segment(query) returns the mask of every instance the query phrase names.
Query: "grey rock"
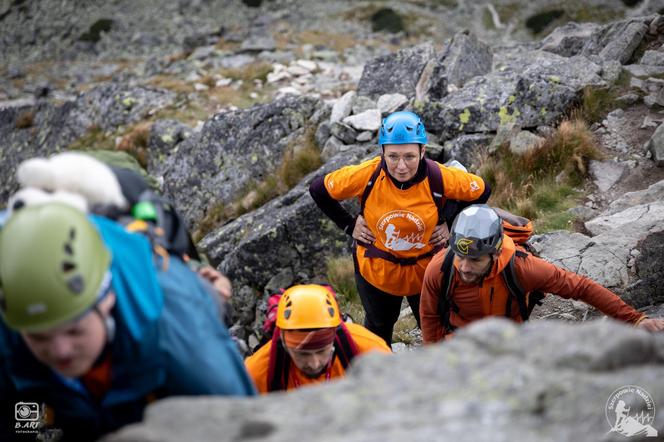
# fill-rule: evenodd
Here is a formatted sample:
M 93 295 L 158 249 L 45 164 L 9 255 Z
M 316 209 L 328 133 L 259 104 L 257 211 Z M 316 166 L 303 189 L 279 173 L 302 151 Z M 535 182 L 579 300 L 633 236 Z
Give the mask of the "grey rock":
M 264 295 L 268 296 L 274 293 L 278 293 L 280 289 L 285 289 L 293 285 L 295 278 L 292 268 L 288 267 L 282 269 L 275 274 L 266 284 L 264 288 Z
M 601 161 L 591 160 L 589 164 L 589 171 L 594 180 L 595 185 L 597 186 L 600 192 L 606 192 L 616 184 L 624 175 L 626 171 L 626 167 L 625 166 L 614 161 Z
M 442 140 L 451 139 L 461 133 L 496 132 L 500 125 L 512 123 L 524 128 L 553 124 L 576 103 L 579 92 L 586 86 L 604 84 L 599 75 L 600 67 L 584 57 L 565 58 L 551 53 L 540 51 L 515 51 L 502 54 L 496 61 L 498 68 L 485 76 L 472 79 L 461 89 L 449 94 L 438 102 L 424 102 L 417 108 L 424 120 L 427 129 L 440 135 Z
M 0 148 L 0 176 L 4 177 L 0 189 L 0 201 L 6 201 L 11 193 L 17 189 L 14 173 L 19 163 L 26 159 L 39 156 L 46 157 L 65 149 L 92 128 L 106 132 L 112 132 L 123 126 L 142 120 L 150 113 L 173 103 L 175 97 L 173 93 L 161 90 L 126 86 L 113 83 L 106 83 L 92 89 L 73 100 L 59 105 L 41 101 L 31 110 L 24 108 L 10 108 L 0 109 L 0 131 L 3 135 L 2 148 Z M 32 126 L 29 131 L 16 126 L 17 119 L 26 111 L 31 113 Z
M 651 203 L 664 200 L 664 180 L 653 184 L 647 188 L 639 191 L 630 192 L 626 193 L 616 200 L 610 203 L 608 208 L 603 213 L 607 215 L 611 215 L 635 206 Z
M 326 258 L 335 256 L 348 254 L 347 236 L 320 211 L 308 193 L 308 186 L 315 176 L 325 174 L 347 164 L 352 164 L 367 155 L 368 151 L 365 147 L 353 146 L 325 163 L 322 168 L 306 176 L 301 183 L 282 196 L 274 199 L 258 209 L 242 216 L 207 235 L 199 244 L 217 268 L 228 276 L 237 284 L 245 284 L 262 291 L 264 286 L 277 274 L 287 269 L 291 269 L 292 273 L 302 272 L 310 276 L 324 274 Z M 278 251 L 278 253 L 265 253 L 266 250 Z
M 359 143 L 362 143 L 371 141 L 374 137 L 374 132 L 370 131 L 366 131 L 359 133 L 355 140 Z
M 246 335 L 246 328 L 242 326 L 255 323 L 257 306 L 260 295 L 257 291 L 246 285 L 241 285 L 239 290 L 235 289 L 233 295 L 230 299 L 230 303 L 232 307 L 232 315 L 231 319 L 236 326 L 237 334 L 243 339 Z M 235 284 L 236 288 L 238 285 L 236 282 Z
M 655 317 L 660 317 L 664 316 L 664 311 L 662 308 L 664 301 L 664 230 L 649 235 L 636 246 L 640 252 L 636 258 L 635 267 L 637 275 L 637 281 L 625 289 L 622 296 L 625 301 L 637 307 L 641 307 L 660 304 L 660 312 L 647 313 Z
M 626 22 L 623 24 L 618 24 L 608 32 L 610 39 L 607 45 L 599 52 L 599 56 L 606 60 L 617 60 L 625 65 L 630 59 L 634 51 L 640 44 L 649 28 L 642 22 Z
M 331 126 L 328 122 L 324 122 L 319 124 L 316 130 L 315 136 L 315 140 L 318 147 L 322 149 L 325 144 L 330 137 L 331 133 Z
M 646 225 L 652 227 L 657 226 L 659 221 L 664 219 L 662 215 L 664 212 L 664 202 L 656 201 L 655 202 L 642 204 L 630 207 L 619 212 L 605 213 L 598 217 L 585 223 L 585 225 L 589 232 L 594 235 L 606 234 L 613 231 L 616 232 L 627 227 L 631 228 L 633 224 Z M 664 220 L 659 224 L 664 229 Z M 658 221 L 655 217 L 660 216 Z
M 623 71 L 622 66 L 619 61 L 615 60 L 609 60 L 602 63 L 602 68 L 601 77 L 610 85 L 615 84 L 619 79 Z
M 352 101 L 356 94 L 355 90 L 347 92 L 335 102 L 332 108 L 330 119 L 330 122 L 333 123 L 339 122 L 351 114 L 352 108 Z
M 339 139 L 346 144 L 352 144 L 357 136 L 357 132 L 355 129 L 344 123 L 336 122 L 331 124 L 331 132 L 335 137 Z
M 255 57 L 247 54 L 236 54 L 222 57 L 218 63 L 218 67 L 224 68 L 235 69 L 240 68 L 249 64 L 255 61 Z
M 330 136 L 324 145 L 321 154 L 321 158 L 325 161 L 329 160 L 340 152 L 344 151 L 347 147 L 343 142 L 334 136 Z
M 214 46 L 202 46 L 204 47 L 199 47 L 195 49 L 189 58 L 193 60 L 204 60 L 212 56 L 218 52 Z
M 445 142 L 443 146 L 445 151 L 443 161 L 454 160 L 458 161 L 468 168 L 472 168 L 481 164 L 481 154 L 494 138 L 490 135 L 484 134 L 468 134 L 462 135 L 452 140 Z
M 190 226 L 197 226 L 199 221 L 213 205 L 234 203 L 242 196 L 239 192 L 251 182 L 262 180 L 277 170 L 287 149 L 303 137 L 310 126 L 309 120 L 320 104 L 318 100 L 308 97 L 286 97 L 265 105 L 255 106 L 246 110 L 219 113 L 205 123 L 199 136 L 190 138 L 181 143 L 175 153 L 168 158 L 163 166 L 164 174 L 164 191 L 174 202 L 178 210 L 186 219 Z
M 635 64 L 630 65 L 625 65 L 624 69 L 628 71 L 632 76 L 641 78 L 661 75 L 664 74 L 664 66 L 649 65 Z
M 364 96 L 356 96 L 352 99 L 352 114 L 360 114 L 366 111 L 377 108 L 376 102 L 368 97 Z
M 148 160 L 148 172 L 154 176 L 161 176 L 164 171 L 160 167 L 166 163 L 166 158 L 172 154 L 177 145 L 188 138 L 193 135 L 193 130 L 188 126 L 174 120 L 159 120 L 152 125 L 148 142 L 148 149 L 150 153 Z
M 401 110 L 408 104 L 408 99 L 405 95 L 396 93 L 398 94 L 385 94 L 380 96 L 377 101 L 377 106 L 380 111 L 382 116 L 387 116 L 387 115 L 396 111 Z
M 276 42 L 272 36 L 265 33 L 257 33 L 244 40 L 240 48 L 242 51 L 256 53 L 263 51 L 274 51 L 276 48 Z
M 471 78 L 486 74 L 491 70 L 493 55 L 489 46 L 478 40 L 476 36 L 462 32 L 455 35 L 450 43 L 436 61 L 433 68 L 426 93 L 431 100 L 438 100 L 447 94 L 448 86 L 453 85 L 460 88 Z
M 640 64 L 647 65 L 651 65 L 664 66 L 664 52 L 651 50 L 646 50 L 640 60 Z
M 577 220 L 583 221 L 587 221 L 597 216 L 599 211 L 583 206 L 578 206 L 580 207 L 575 207 L 568 210 Z
M 348 125 L 359 131 L 367 131 L 376 132 L 380 128 L 381 122 L 381 112 L 377 109 L 370 109 L 359 114 L 350 116 L 343 119 L 343 123 Z
M 374 99 L 385 94 L 400 93 L 410 98 L 415 96 L 415 88 L 426 65 L 435 55 L 432 43 L 425 43 L 413 47 L 400 50 L 396 53 L 377 57 L 366 63 L 359 82 L 357 91 L 358 95 L 364 95 Z
M 104 442 L 146 441 L 217 440 L 222 433 L 230 440 L 288 441 L 296 434 L 314 434 L 321 442 L 337 442 L 342 440 L 399 442 L 405 440 L 421 442 L 448 439 L 463 442 L 600 440 L 612 427 L 605 417 L 606 404 L 615 390 L 625 385 L 637 385 L 646 390 L 656 404 L 664 402 L 664 387 L 661 382 L 664 371 L 664 341 L 661 336 L 609 321 L 596 321 L 578 325 L 551 321 L 535 321 L 520 328 L 502 318 L 477 322 L 461 331 L 451 341 L 394 355 L 370 354 L 359 358 L 345 378 L 316 387 L 299 389 L 293 392 L 250 399 L 218 398 L 172 398 L 158 402 L 148 408 L 143 423 L 127 427 L 107 437 Z M 636 401 L 630 413 L 645 411 L 646 406 Z M 659 414 L 652 426 L 662 428 Z
M 636 104 L 641 98 L 638 94 L 630 93 L 627 94 L 619 96 L 616 100 L 619 104 L 626 106 L 630 106 Z
M 521 131 L 510 141 L 510 151 L 516 154 L 524 154 L 530 150 L 534 149 L 540 146 L 545 140 L 545 139 L 532 133 L 528 131 Z
M 590 40 L 600 27 L 596 24 L 590 23 L 578 23 L 570 22 L 563 26 L 557 28 L 544 38 L 540 44 L 539 49 L 566 57 L 570 57 L 581 53 L 584 47 Z
M 647 143 L 647 149 L 651 152 L 653 160 L 658 167 L 664 167 L 664 125 L 660 124 L 655 131 L 651 138 Z

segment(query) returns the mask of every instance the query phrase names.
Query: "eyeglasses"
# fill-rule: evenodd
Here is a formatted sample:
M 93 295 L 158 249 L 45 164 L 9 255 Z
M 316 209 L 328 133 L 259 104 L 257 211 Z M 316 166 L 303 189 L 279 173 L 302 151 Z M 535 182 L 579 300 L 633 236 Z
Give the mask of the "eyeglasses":
M 420 156 L 415 154 L 409 154 L 402 156 L 401 156 L 394 154 L 390 154 L 385 156 L 386 160 L 391 163 L 394 164 L 398 164 L 400 160 L 403 160 L 405 163 L 410 164 L 417 162 L 420 158 Z

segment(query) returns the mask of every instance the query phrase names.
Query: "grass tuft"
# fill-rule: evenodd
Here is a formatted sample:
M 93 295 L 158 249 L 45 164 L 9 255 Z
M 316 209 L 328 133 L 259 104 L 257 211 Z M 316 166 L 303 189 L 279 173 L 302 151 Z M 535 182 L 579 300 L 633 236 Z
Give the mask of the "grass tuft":
M 570 224 L 571 216 L 559 214 L 576 205 L 580 193 L 574 188 L 583 184 L 588 172 L 588 162 L 592 159 L 600 159 L 602 156 L 596 141 L 585 123 L 580 120 L 565 120 L 551 136 L 547 137 L 542 145 L 522 155 L 513 154 L 507 146 L 501 146 L 494 154 L 487 157 L 482 163 L 479 172 L 490 184 L 494 190 L 489 203 L 495 206 L 501 207 L 534 220 L 536 228 L 539 233 Z

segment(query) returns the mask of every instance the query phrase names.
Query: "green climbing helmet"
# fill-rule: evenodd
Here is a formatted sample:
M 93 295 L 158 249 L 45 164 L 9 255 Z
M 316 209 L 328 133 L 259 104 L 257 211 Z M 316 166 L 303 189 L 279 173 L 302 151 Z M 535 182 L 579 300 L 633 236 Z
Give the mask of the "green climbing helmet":
M 0 233 L 0 308 L 7 326 L 20 331 L 35 331 L 51 328 L 68 322 L 78 317 L 94 306 L 100 296 L 109 289 L 111 256 L 96 229 L 81 211 L 70 206 L 57 203 L 51 203 L 22 208 L 11 216 Z

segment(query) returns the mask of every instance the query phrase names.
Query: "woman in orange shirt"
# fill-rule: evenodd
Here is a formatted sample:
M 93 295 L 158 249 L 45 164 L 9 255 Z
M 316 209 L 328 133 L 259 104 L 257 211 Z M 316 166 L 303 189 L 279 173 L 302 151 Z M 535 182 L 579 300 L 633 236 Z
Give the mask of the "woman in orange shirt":
M 364 326 L 391 344 L 392 332 L 399 315 L 402 298 L 406 296 L 419 326 L 419 298 L 425 269 L 432 256 L 446 244 L 450 225 L 458 212 L 470 204 L 486 202 L 491 190 L 480 177 L 455 168 L 450 168 L 425 159 L 426 131 L 420 118 L 412 112 L 400 111 L 392 114 L 383 120 L 379 133 L 379 143 L 382 148 L 382 155 L 359 164 L 344 167 L 314 180 L 310 187 L 310 193 L 321 210 L 355 240 L 354 255 L 356 284 L 366 315 Z M 353 218 L 338 201 L 355 197 L 361 200 L 362 213 Z M 448 200 L 456 201 L 458 208 L 441 220 L 442 206 Z M 436 189 L 442 189 L 441 207 L 435 203 Z M 443 182 L 430 183 L 432 179 Z

